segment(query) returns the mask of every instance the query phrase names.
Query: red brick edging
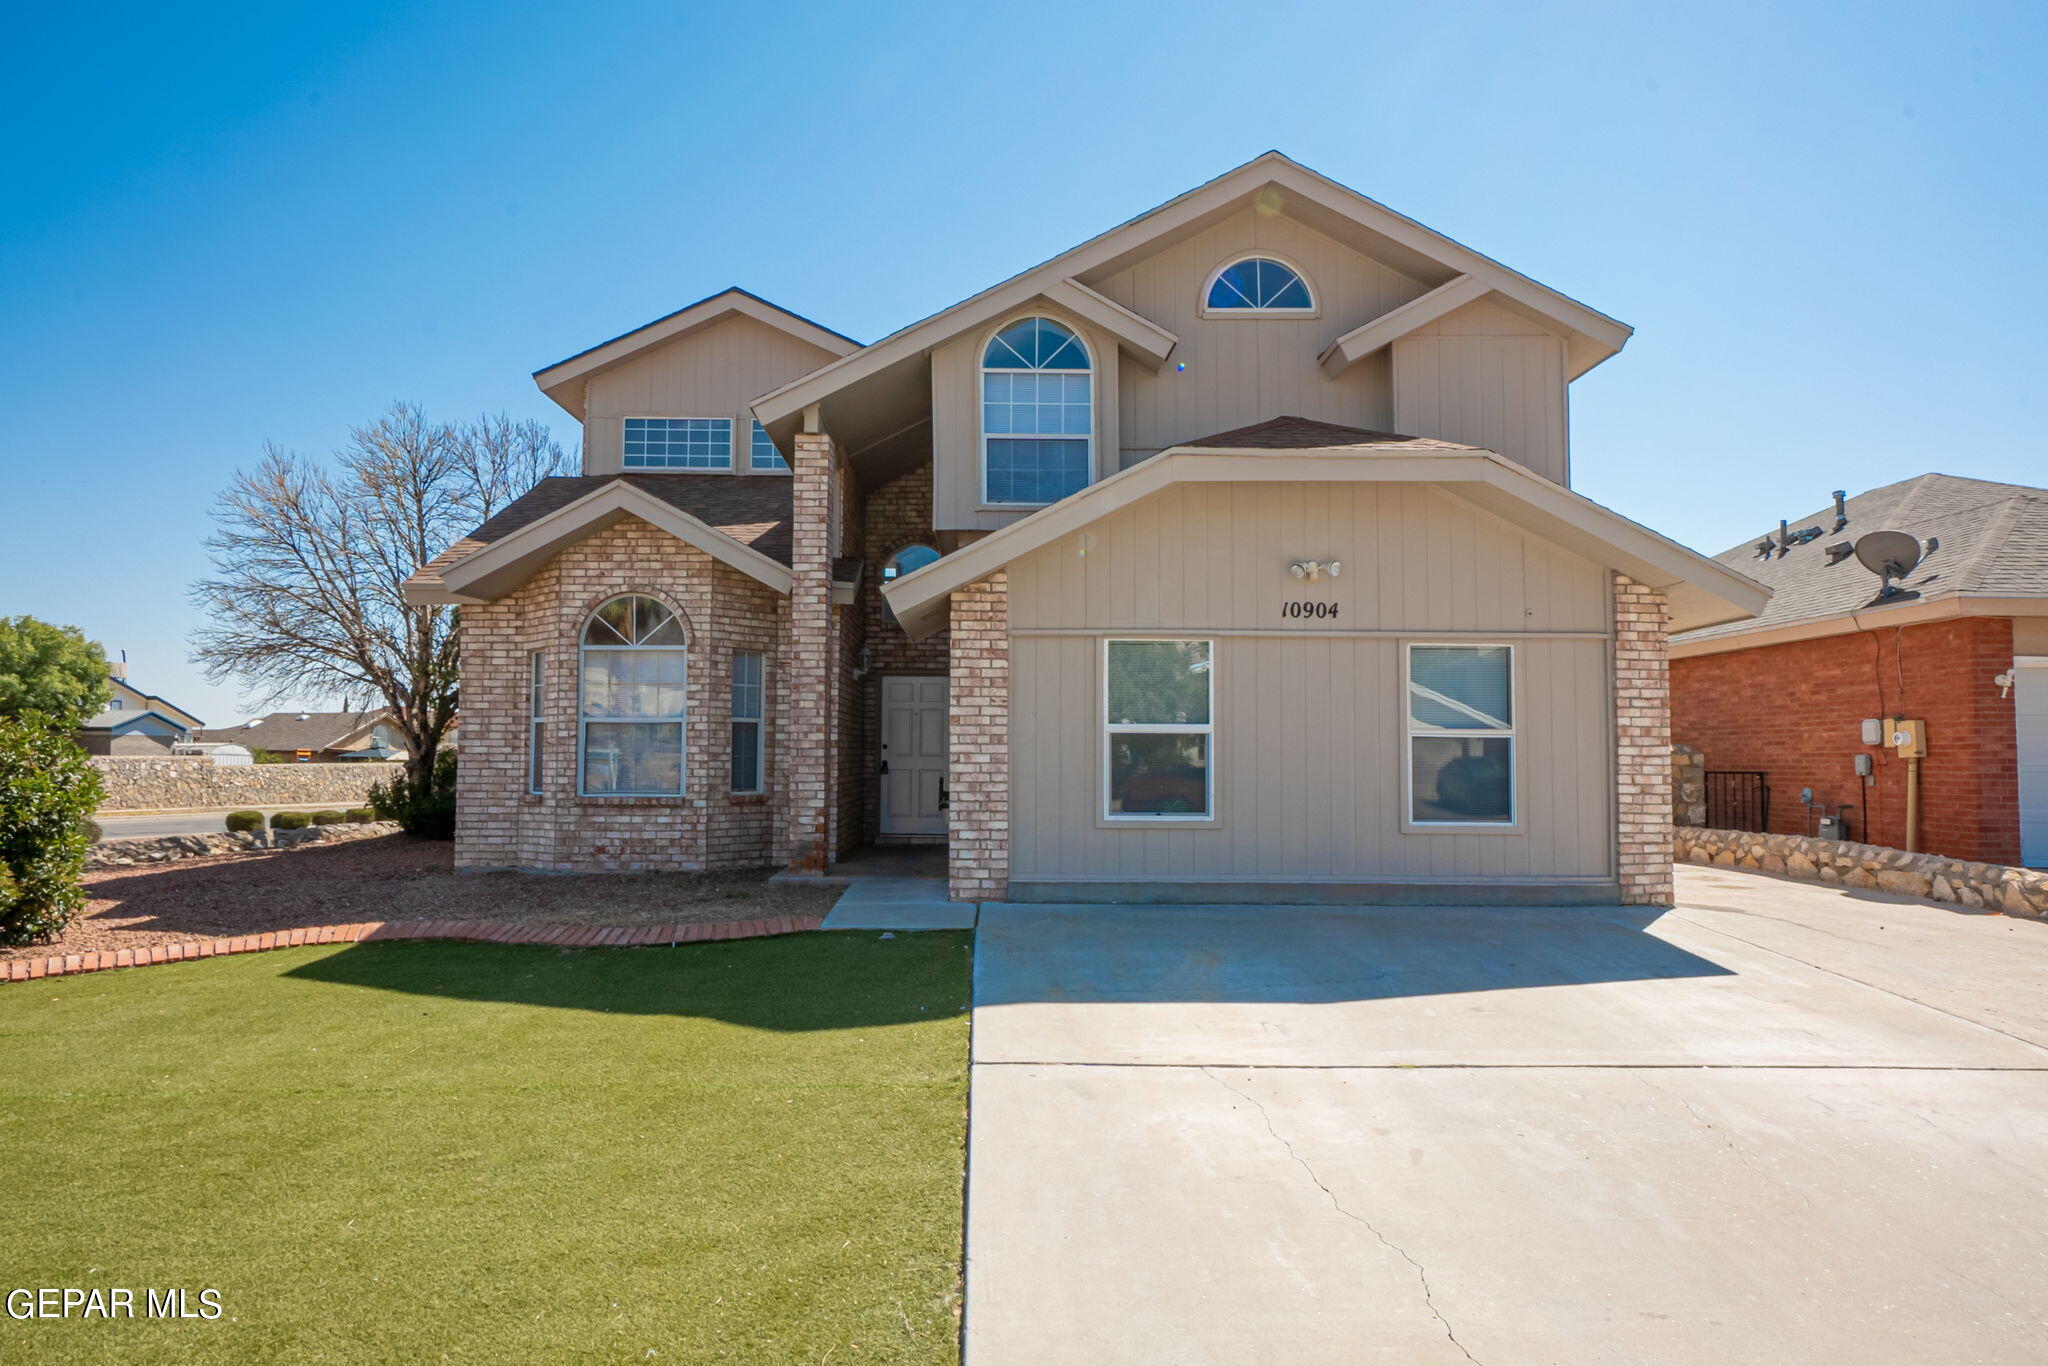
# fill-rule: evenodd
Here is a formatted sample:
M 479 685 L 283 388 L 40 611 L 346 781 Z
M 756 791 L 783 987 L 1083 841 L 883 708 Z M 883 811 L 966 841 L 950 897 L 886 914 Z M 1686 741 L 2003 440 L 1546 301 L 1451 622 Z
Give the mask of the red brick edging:
M 783 915 L 749 920 L 633 927 L 540 926 L 473 920 L 423 920 L 326 925 L 221 939 L 13 960 L 0 964 L 0 982 L 22 981 L 117 968 L 160 964 L 306 945 L 397 939 L 460 939 L 487 942 L 579 947 L 671 946 L 687 943 L 771 936 L 819 929 L 822 916 Z

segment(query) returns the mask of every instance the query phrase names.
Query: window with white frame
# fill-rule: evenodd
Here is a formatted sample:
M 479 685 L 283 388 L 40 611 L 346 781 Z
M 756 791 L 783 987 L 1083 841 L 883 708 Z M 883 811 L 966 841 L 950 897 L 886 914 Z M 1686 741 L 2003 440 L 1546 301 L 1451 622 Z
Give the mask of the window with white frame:
M 1037 506 L 1056 502 L 1089 484 L 1092 470 L 1092 379 L 1090 359 L 1083 343 L 1071 330 L 1048 318 L 1030 317 L 1008 324 L 988 342 L 982 362 L 982 417 L 984 448 L 984 499 L 986 503 Z
M 544 657 L 539 651 L 529 655 L 529 733 L 528 792 L 534 794 L 541 794 L 543 786 L 543 743 L 544 721 L 543 698 Z
M 760 422 L 752 421 L 749 456 L 749 470 L 757 472 L 789 473 L 790 468 Z
M 628 469 L 681 469 L 730 470 L 732 466 L 732 418 L 631 417 L 624 419 L 623 464 Z
M 674 614 L 653 598 L 626 595 L 603 604 L 586 623 L 580 650 L 580 790 L 587 795 L 681 795 L 683 791 L 686 706 L 686 654 L 683 627 Z
M 1515 818 L 1513 646 L 1413 643 L 1407 646 L 1407 734 L 1411 823 L 1421 825 L 1513 825 Z
M 1211 278 L 1204 297 L 1205 311 L 1309 314 L 1315 309 L 1305 280 L 1294 268 L 1270 257 L 1248 256 L 1220 268 Z
M 1105 734 L 1104 816 L 1111 821 L 1211 819 L 1214 812 L 1213 642 L 1205 639 L 1105 640 L 1104 680 Z
M 733 656 L 731 696 L 731 761 L 730 790 L 736 794 L 754 794 L 764 791 L 765 768 L 764 723 L 765 701 L 765 656 L 759 652 L 736 652 Z

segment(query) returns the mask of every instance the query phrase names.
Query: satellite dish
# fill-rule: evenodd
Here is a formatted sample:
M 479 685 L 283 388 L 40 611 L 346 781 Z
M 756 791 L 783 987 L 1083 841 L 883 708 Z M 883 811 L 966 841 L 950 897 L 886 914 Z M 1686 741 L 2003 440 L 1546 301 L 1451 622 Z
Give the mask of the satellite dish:
M 1854 554 L 1861 564 L 1883 581 L 1882 597 L 1897 592 L 1891 581 L 1909 575 L 1920 561 L 1922 554 L 1921 544 L 1915 537 L 1899 531 L 1877 531 L 1863 535 L 1854 543 Z

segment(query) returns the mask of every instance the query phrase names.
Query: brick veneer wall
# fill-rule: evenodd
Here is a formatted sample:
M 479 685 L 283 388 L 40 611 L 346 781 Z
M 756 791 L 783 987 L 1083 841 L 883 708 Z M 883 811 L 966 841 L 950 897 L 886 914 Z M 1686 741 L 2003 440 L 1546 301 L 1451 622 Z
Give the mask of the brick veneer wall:
M 864 838 L 877 838 L 880 824 L 879 782 L 881 679 L 888 674 L 945 674 L 949 666 L 949 633 L 941 630 L 921 641 L 912 641 L 889 612 L 881 594 L 883 569 L 890 557 L 911 544 L 937 545 L 932 525 L 932 468 L 929 463 L 866 492 L 864 512 L 864 568 L 860 605 L 869 664 L 860 685 L 861 723 L 854 745 L 858 756 L 858 783 L 863 797 L 862 826 Z
M 835 614 L 831 602 L 831 563 L 837 539 L 834 517 L 841 507 L 837 453 L 828 434 L 800 432 L 794 439 L 792 469 L 793 567 L 784 716 L 787 724 L 786 836 L 784 857 L 791 872 L 823 873 L 833 850 L 835 759 L 831 732 L 836 713 L 834 688 L 841 675 Z
M 1901 716 L 1925 720 L 1927 755 L 1921 765 L 1921 849 L 1959 859 L 2005 865 L 2019 862 L 2018 787 L 2013 701 L 1991 680 L 2012 666 L 2012 620 L 1983 616 L 1884 629 L 1679 659 L 1672 663 L 1673 738 L 1702 752 L 1707 770 L 1762 770 L 1771 789 L 1768 828 L 1780 834 L 1808 834 L 1808 811 L 1798 799 L 1802 787 L 1814 788 L 1818 813 L 1832 814 L 1840 804 L 1852 804 L 1848 834 L 1865 843 L 1903 848 L 1907 763 L 1888 748 L 1864 746 L 1859 732 L 1862 719 Z M 1875 784 L 1868 787 L 1854 772 L 1854 755 L 1873 754 Z
M 1001 572 L 951 595 L 951 679 L 949 713 L 950 801 L 948 811 L 950 897 L 959 901 L 994 900 L 1006 896 L 1009 873 L 1010 798 L 1010 679 L 1006 573 Z
M 1660 592 L 1618 573 L 1613 575 L 1615 734 L 1618 868 L 1622 904 L 1667 906 L 1673 902 L 1670 701 L 1666 599 Z
M 456 866 L 577 871 L 689 870 L 775 862 L 786 714 L 767 718 L 768 797 L 737 797 L 730 793 L 730 657 L 735 649 L 761 649 L 772 681 L 786 668 L 778 645 L 785 635 L 786 606 L 776 592 L 639 519 L 631 518 L 568 547 L 516 592 L 497 602 L 463 608 L 461 625 L 463 737 L 459 774 Z M 577 794 L 578 645 L 588 615 L 609 598 L 626 593 L 646 594 L 676 611 L 685 628 L 688 653 L 685 793 L 680 797 L 585 797 Z M 538 650 L 544 657 L 543 792 L 528 794 L 528 656 Z

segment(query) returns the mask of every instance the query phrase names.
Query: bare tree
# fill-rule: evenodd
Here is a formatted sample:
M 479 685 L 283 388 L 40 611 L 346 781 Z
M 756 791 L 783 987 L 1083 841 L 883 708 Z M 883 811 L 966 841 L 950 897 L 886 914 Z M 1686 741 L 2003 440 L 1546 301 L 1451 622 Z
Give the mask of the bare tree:
M 410 574 L 547 475 L 565 472 L 570 460 L 542 424 L 499 416 L 451 425 L 430 422 L 416 405 L 400 403 L 369 424 L 355 429 L 329 465 L 268 444 L 255 469 L 239 471 L 214 506 L 216 532 L 206 540 L 214 574 L 194 585 L 192 598 L 212 620 L 196 637 L 195 659 L 214 682 L 233 677 L 272 701 L 362 693 L 382 701 L 407 743 L 409 775 L 430 773 L 457 705 L 456 608 L 407 606 L 401 585 Z

